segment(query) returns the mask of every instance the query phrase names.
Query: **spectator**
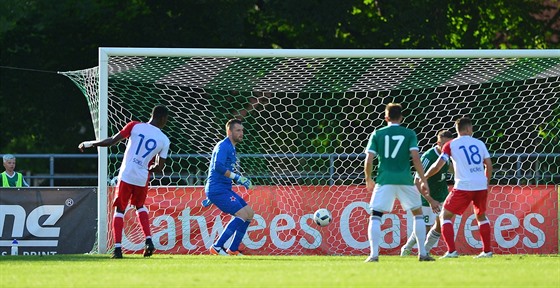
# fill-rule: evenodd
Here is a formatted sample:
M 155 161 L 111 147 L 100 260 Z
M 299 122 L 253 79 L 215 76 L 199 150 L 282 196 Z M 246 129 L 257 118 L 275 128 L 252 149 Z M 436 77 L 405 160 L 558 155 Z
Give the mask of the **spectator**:
M 23 174 L 18 172 L 14 172 L 16 165 L 16 159 L 14 155 L 10 154 L 5 154 L 3 157 L 3 163 L 5 171 L 1 173 L 2 181 L 2 187 L 29 187 L 29 185 L 23 178 Z

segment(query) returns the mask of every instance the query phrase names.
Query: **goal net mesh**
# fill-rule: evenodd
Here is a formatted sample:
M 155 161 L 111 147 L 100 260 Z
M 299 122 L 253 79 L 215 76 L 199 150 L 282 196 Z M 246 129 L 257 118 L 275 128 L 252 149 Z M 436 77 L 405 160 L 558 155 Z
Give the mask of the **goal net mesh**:
M 257 213 L 241 247 L 248 254 L 368 254 L 366 206 L 371 196 L 365 191 L 363 170 L 365 145 L 374 129 L 384 126 L 383 114 L 386 103 L 394 102 L 403 104 L 405 116 L 403 125 L 416 131 L 421 153 L 435 145 L 436 131 L 447 129 L 454 133 L 454 120 L 463 115 L 473 118 L 476 137 L 486 142 L 494 163 L 493 189 L 525 188 L 538 193 L 535 185 L 551 187 L 560 182 L 559 134 L 560 126 L 560 58 L 396 58 L 218 57 L 161 57 L 111 56 L 108 63 L 108 134 L 113 136 L 130 120 L 148 121 L 154 104 L 165 104 L 171 111 L 170 121 L 163 131 L 171 140 L 171 149 L 163 174 L 152 176 L 147 203 L 152 221 L 152 232 L 157 239 L 156 249 L 170 253 L 205 253 L 230 218 L 214 207 L 202 208 L 200 202 L 204 197 L 203 187 L 212 149 L 217 142 L 225 137 L 225 123 L 232 118 L 242 119 L 245 129 L 244 139 L 237 147 L 239 171 L 257 186 L 254 192 L 235 187 Z M 86 95 L 97 136 L 99 119 L 98 67 L 84 70 L 64 72 Z M 143 236 L 133 209 L 125 215 L 130 219 L 125 226 L 125 250 L 136 253 L 142 250 Z M 107 186 L 112 187 L 121 163 L 125 144 L 109 147 Z M 507 198 L 499 199 L 489 196 L 504 212 L 521 210 L 520 218 L 531 212 L 523 206 L 527 196 Z M 325 228 L 314 225 L 311 214 L 318 208 L 326 208 L 333 212 L 334 222 Z M 396 252 L 407 236 L 401 233 L 398 240 L 381 247 Z M 401 226 L 384 222 L 386 234 Z M 107 246 L 112 247 L 113 239 L 109 225 Z M 108 206 L 111 207 L 113 189 L 109 188 Z M 107 215 L 110 226 L 113 208 Z M 348 209 L 352 204 L 365 209 Z M 404 214 L 398 216 L 404 226 Z

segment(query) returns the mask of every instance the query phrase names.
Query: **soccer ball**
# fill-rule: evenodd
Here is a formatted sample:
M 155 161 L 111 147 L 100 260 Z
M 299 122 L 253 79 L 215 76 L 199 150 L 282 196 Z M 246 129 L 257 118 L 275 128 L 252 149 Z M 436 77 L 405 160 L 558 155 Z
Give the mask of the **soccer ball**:
M 313 219 L 316 224 L 322 227 L 327 226 L 332 220 L 332 216 L 330 211 L 324 208 L 323 208 L 316 210 L 314 214 L 313 215 Z

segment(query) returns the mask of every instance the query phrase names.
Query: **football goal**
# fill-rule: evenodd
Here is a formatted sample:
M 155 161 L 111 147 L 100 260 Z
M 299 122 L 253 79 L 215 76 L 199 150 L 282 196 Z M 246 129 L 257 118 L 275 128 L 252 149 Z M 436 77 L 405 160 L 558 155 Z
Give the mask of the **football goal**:
M 560 50 L 323 50 L 99 48 L 99 67 L 62 73 L 73 81 L 86 96 L 97 138 L 103 139 L 116 133 L 130 120 L 147 121 L 154 104 L 165 104 L 171 111 L 170 121 L 163 131 L 171 139 L 171 151 L 163 173 L 151 176 L 148 203 L 157 253 L 184 253 L 203 254 L 230 218 L 213 207 L 201 207 L 200 202 L 205 198 L 203 187 L 213 146 L 225 136 L 225 123 L 232 118 L 242 119 L 245 129 L 244 141 L 237 146 L 239 171 L 257 186 L 251 193 L 240 186 L 235 188 L 257 212 L 242 245 L 245 254 L 308 254 L 353 255 L 367 253 L 367 205 L 371 195 L 365 192 L 363 169 L 364 149 L 369 136 L 375 129 L 385 125 L 382 114 L 387 103 L 394 102 L 403 104 L 405 117 L 403 125 L 417 131 L 421 153 L 435 145 L 437 131 L 447 129 L 454 133 L 453 123 L 460 115 L 473 118 L 476 137 L 486 142 L 494 163 L 489 218 L 493 223 L 512 226 L 499 235 L 497 253 L 539 253 L 546 245 L 538 244 L 541 234 L 558 234 L 557 193 L 554 186 L 560 183 Z M 125 148 L 124 144 L 98 150 L 99 225 L 96 252 L 105 253 L 112 248 L 111 224 L 113 210 L 111 206 L 114 184 Z M 406 219 L 399 209 L 384 216 L 382 253 L 396 253 L 406 238 Z M 125 217 L 124 249 L 130 253 L 142 251 L 143 236 L 132 209 Z M 481 244 L 466 214 L 457 228 L 462 229 L 466 251 Z M 332 212 L 334 222 L 324 227 L 314 225 L 311 214 L 320 207 Z M 527 244 L 520 240 L 513 243 L 516 236 L 529 239 Z M 507 223 L 501 217 L 512 214 Z

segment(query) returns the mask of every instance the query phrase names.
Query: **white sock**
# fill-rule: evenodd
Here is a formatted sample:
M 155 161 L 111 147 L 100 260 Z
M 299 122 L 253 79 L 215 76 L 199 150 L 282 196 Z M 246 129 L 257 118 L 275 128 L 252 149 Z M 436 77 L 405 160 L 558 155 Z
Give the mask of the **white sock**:
M 415 216 L 414 227 L 414 234 L 416 235 L 416 239 L 418 248 L 418 254 L 422 256 L 426 256 L 426 250 L 424 246 L 424 244 L 426 237 L 426 227 L 424 221 L 424 219 L 422 215 L 417 215 L 419 216 Z
M 373 257 L 378 257 L 379 253 L 379 247 L 381 240 L 381 217 L 377 216 L 371 216 L 370 219 L 368 227 L 368 235 L 370 246 L 370 256 Z
M 414 232 L 413 231 L 407 240 L 407 241 L 404 245 L 404 249 L 409 250 L 411 250 L 414 246 L 416 243 L 416 236 Z
M 426 251 L 429 252 L 433 247 L 437 246 L 437 244 L 440 238 L 441 234 L 432 229 L 431 229 L 428 234 L 426 239 L 425 246 Z

